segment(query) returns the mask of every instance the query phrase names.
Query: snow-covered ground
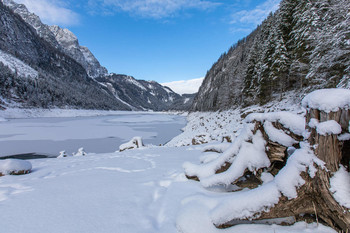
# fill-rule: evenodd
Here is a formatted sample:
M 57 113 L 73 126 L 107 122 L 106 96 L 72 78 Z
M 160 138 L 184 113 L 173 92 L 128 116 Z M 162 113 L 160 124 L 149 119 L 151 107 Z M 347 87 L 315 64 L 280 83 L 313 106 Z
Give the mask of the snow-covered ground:
M 24 232 L 28 233 L 65 232 L 69 233 L 92 232 L 123 232 L 198 233 L 255 233 L 259 232 L 284 233 L 336 233 L 332 229 L 316 223 L 310 224 L 300 222 L 290 226 L 283 226 L 272 224 L 281 221 L 294 221 L 289 219 L 276 220 L 251 224 L 242 224 L 226 229 L 216 229 L 212 223 L 213 209 L 219 204 L 218 200 L 230 199 L 233 204 L 231 193 L 219 187 L 204 188 L 200 182 L 186 179 L 183 167 L 184 162 L 196 164 L 200 160 L 205 163 L 216 158 L 203 157 L 203 149 L 213 147 L 224 151 L 232 144 L 226 143 L 219 146 L 210 145 L 190 145 L 194 137 L 203 134 L 209 142 L 221 141 L 224 136 L 238 137 L 243 127 L 242 118 L 252 112 L 263 112 L 259 106 L 250 108 L 216 113 L 193 113 L 188 116 L 188 123 L 183 132 L 165 146 L 151 146 L 120 152 L 111 152 L 118 149 L 118 143 L 113 144 L 113 149 L 108 153 L 89 153 L 85 156 L 30 160 L 33 168 L 32 173 L 21 176 L 0 176 L 0 204 L 3 215 L 0 221 L 1 229 L 8 233 Z M 4 143 L 12 138 L 16 142 L 28 140 L 42 142 L 47 139 L 54 141 L 65 141 L 70 139 L 85 140 L 93 147 L 98 147 L 98 138 L 121 137 L 125 143 L 135 136 L 143 136 L 146 142 L 157 134 L 157 127 L 169 134 L 178 134 L 180 125 L 185 123 L 182 116 L 150 113 L 101 112 L 68 110 L 38 111 L 28 110 L 24 113 L 19 110 L 11 110 L 1 116 L 5 121 L 0 122 L 0 151 L 2 139 Z M 302 116 L 304 112 L 299 106 L 285 105 L 270 106 L 270 109 L 281 110 L 287 106 L 289 110 Z M 338 192 L 338 180 L 345 180 L 343 178 L 334 180 L 335 195 L 345 196 Z M 75 143 L 77 149 L 83 145 Z M 86 152 L 96 152 L 87 148 Z M 91 134 L 87 133 L 89 129 L 93 130 Z M 158 134 L 161 139 L 165 135 Z M 244 196 L 244 192 L 236 195 Z M 179 124 L 172 128 L 173 124 Z
M 334 233 L 334 231 L 321 225 L 298 223 L 291 227 L 272 225 L 241 225 L 225 230 L 216 229 L 210 222 L 208 215 L 208 211 L 205 206 L 199 206 L 202 210 L 195 206 L 187 206 L 185 201 L 188 196 L 198 195 L 206 197 L 214 197 L 221 194 L 203 189 L 198 182 L 186 180 L 181 164 L 185 161 L 195 162 L 201 154 L 202 145 L 195 147 L 156 147 L 131 150 L 122 152 L 103 154 L 90 154 L 86 156 L 49 159 L 32 160 L 33 172 L 23 176 L 5 176 L 0 178 L 0 205 L 3 214 L 0 221 L 1 227 L 7 233 L 13 233 L 24 232 L 28 233 L 97 232 L 101 233 L 120 232 L 136 233 L 161 232 L 167 233 L 178 232 L 226 232 L 239 233 L 262 232 L 296 232 L 315 232 Z M 183 206 L 187 207 L 186 211 L 182 212 Z

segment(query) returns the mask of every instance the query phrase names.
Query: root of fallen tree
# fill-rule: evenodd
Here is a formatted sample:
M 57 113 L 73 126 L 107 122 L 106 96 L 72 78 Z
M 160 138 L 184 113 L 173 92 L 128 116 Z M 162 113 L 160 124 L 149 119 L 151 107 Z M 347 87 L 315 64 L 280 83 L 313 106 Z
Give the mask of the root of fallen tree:
M 273 207 L 258 213 L 250 220 L 260 220 L 294 216 L 298 220 L 305 220 L 311 216 L 315 221 L 319 221 L 339 231 L 349 232 L 350 226 L 350 209 L 339 204 L 334 198 L 330 189 L 330 179 L 336 171 L 338 171 L 341 164 L 349 171 L 350 149 L 350 140 L 344 141 L 339 140 L 339 134 L 327 134 L 323 135 L 318 132 L 316 127 L 311 127 L 309 122 L 312 120 L 320 123 L 332 120 L 336 121 L 342 128 L 342 134 L 349 133 L 350 110 L 346 109 L 341 109 L 336 112 L 324 112 L 317 109 L 308 109 L 306 117 L 306 132 L 309 132 L 308 137 L 304 138 L 293 133 L 278 122 L 273 122 L 273 126 L 277 129 L 282 130 L 297 142 L 293 147 L 298 148 L 298 143 L 302 141 L 309 143 L 316 157 L 325 163 L 324 168 L 315 164 L 316 171 L 315 176 L 311 177 L 307 171 L 301 173 L 301 177 L 304 179 L 305 183 L 298 188 L 296 198 L 290 199 L 282 195 L 277 203 Z M 266 153 L 270 161 L 271 166 L 256 170 L 255 172 L 247 171 L 232 183 L 236 185 L 242 189 L 247 187 L 251 189 L 257 187 L 262 184 L 260 176 L 263 170 L 268 172 L 274 176 L 285 166 L 289 156 L 288 147 L 271 140 L 266 132 L 263 122 L 256 120 L 255 123 L 254 135 L 257 131 L 261 132 L 266 142 Z M 215 173 L 218 174 L 225 172 L 230 168 L 231 163 L 226 161 L 221 167 L 217 169 Z M 233 220 L 215 227 L 222 228 L 226 228 L 232 226 L 231 222 L 240 219 L 231 219 Z M 200 177 L 188 175 L 188 178 L 200 181 Z

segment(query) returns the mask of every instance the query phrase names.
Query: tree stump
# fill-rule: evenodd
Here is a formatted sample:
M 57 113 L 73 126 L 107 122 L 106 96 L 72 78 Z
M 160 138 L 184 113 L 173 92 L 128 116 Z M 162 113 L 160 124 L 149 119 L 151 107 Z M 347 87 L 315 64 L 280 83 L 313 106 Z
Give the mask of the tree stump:
M 329 191 L 330 185 L 330 178 L 334 172 L 339 171 L 339 165 L 343 162 L 348 160 L 344 157 L 348 158 L 350 154 L 343 153 L 344 145 L 348 143 L 348 141 L 340 141 L 338 138 L 339 135 L 327 133 L 324 136 L 317 132 L 317 127 L 311 127 L 308 123 L 307 128 L 311 133 L 308 140 L 313 147 L 315 155 L 325 163 L 327 170 L 321 169 L 319 168 L 315 178 L 310 181 L 316 207 L 319 217 L 329 225 L 336 229 L 340 229 L 345 231 L 350 229 L 350 213 L 348 209 L 338 204 L 334 199 L 331 192 Z M 349 133 L 349 127 L 350 111 L 347 109 L 340 109 L 336 112 L 327 112 L 316 109 L 309 109 L 306 118 L 309 123 L 312 119 L 316 119 L 320 123 L 334 120 L 340 125 L 343 133 Z M 348 169 L 349 169 L 349 164 L 342 164 Z
M 290 200 L 284 197 L 281 198 L 278 204 L 266 212 L 261 213 L 258 219 L 265 219 L 283 217 L 294 216 L 298 219 L 300 215 L 315 215 L 320 220 L 335 229 L 347 232 L 350 228 L 350 210 L 340 205 L 334 198 L 330 190 L 330 178 L 339 168 L 340 163 L 349 170 L 349 148 L 343 145 L 349 145 L 349 140 L 345 141 L 340 141 L 337 134 L 328 133 L 326 134 L 320 134 L 317 130 L 317 126 L 311 127 L 309 122 L 317 120 L 320 123 L 334 120 L 340 125 L 343 133 L 349 133 L 349 127 L 350 111 L 346 109 L 340 109 L 336 112 L 326 112 L 315 109 L 309 109 L 306 116 L 307 124 L 307 128 L 310 133 L 308 141 L 313 149 L 316 156 L 320 159 L 325 162 L 325 169 L 318 167 L 316 175 L 313 179 L 306 173 L 302 174 L 305 184 L 298 189 L 298 197 Z

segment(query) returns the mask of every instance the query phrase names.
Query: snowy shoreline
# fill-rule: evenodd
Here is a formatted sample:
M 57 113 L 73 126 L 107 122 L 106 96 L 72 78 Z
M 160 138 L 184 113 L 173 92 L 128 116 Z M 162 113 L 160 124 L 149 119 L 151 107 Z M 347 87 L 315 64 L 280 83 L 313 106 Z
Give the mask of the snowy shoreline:
M 40 108 L 36 109 L 16 108 L 9 108 L 5 110 L 0 110 L 0 121 L 6 121 L 6 119 L 14 119 L 37 118 L 51 118 L 55 117 L 59 118 L 74 117 L 84 117 L 105 116 L 109 116 L 127 114 L 164 114 L 173 115 L 173 114 L 186 116 L 187 113 L 177 112 L 165 112 L 143 111 L 123 111 L 101 110 L 97 110 L 75 109 L 61 109 L 57 108 L 51 109 L 44 109 Z

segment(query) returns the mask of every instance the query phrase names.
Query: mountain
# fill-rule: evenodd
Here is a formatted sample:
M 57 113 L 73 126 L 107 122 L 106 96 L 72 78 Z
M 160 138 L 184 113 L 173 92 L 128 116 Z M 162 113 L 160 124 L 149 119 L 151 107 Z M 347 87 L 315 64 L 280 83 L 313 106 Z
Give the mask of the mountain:
M 0 62 L 0 94 L 1 106 L 6 102 L 20 105 L 26 107 L 64 107 L 77 108 L 100 109 L 108 109 L 131 110 L 128 106 L 117 100 L 110 92 L 88 76 L 83 66 L 75 60 L 52 45 L 37 34 L 38 31 L 24 21 L 19 15 L 14 13 L 11 9 L 0 2 Z
M 188 110 L 190 107 L 194 97 L 193 95 L 185 95 L 181 96 L 173 91 L 168 87 L 162 85 L 154 81 L 137 80 L 131 76 L 118 74 L 112 74 L 97 78 L 96 79 L 99 83 L 109 89 L 116 97 L 118 99 L 127 105 L 134 110 L 152 110 L 156 111 L 171 110 Z
M 99 62 L 94 56 L 88 48 L 83 46 L 80 46 L 77 38 L 72 32 L 67 29 L 63 29 L 58 26 L 49 26 L 50 31 L 52 32 L 60 46 L 61 46 L 66 54 L 70 56 L 82 65 L 88 73 L 90 77 L 95 78 L 101 76 L 107 75 L 108 73 L 107 69 L 101 66 Z
M 350 8 L 350 0 L 282 0 L 279 10 L 272 14 L 248 36 L 231 47 L 228 52 L 223 54 L 207 73 L 205 79 L 191 108 L 192 111 L 212 111 L 257 104 L 264 104 L 270 101 L 283 99 L 288 96 L 299 100 L 304 94 L 316 89 L 334 87 L 341 87 L 350 88 L 350 16 L 348 12 Z
M 15 3 L 11 0 L 0 0 L 0 7 L 1 14 L 0 23 L 0 109 L 5 106 L 36 107 L 48 108 L 52 107 L 127 110 L 152 110 L 156 111 L 169 110 L 189 110 L 194 96 L 181 96 L 170 89 L 152 81 L 137 80 L 132 77 L 126 75 L 108 74 L 107 69 L 102 66 L 87 47 L 80 46 L 77 37 L 67 29 L 63 29 L 58 26 L 50 26 L 43 24 L 38 16 L 29 12 L 24 5 Z
M 98 61 L 93 55 L 88 48 L 79 45 L 77 37 L 71 32 L 67 29 L 62 29 L 58 26 L 50 26 L 43 24 L 38 16 L 28 11 L 24 4 L 18 4 L 11 0 L 1 0 L 2 2 L 16 13 L 21 16 L 23 20 L 33 27 L 37 32 L 38 35 L 46 41 L 52 46 L 60 50 L 64 53 L 70 56 L 82 65 L 85 69 L 90 77 L 97 77 L 102 75 L 106 75 L 108 72 L 106 68 L 102 67 Z

